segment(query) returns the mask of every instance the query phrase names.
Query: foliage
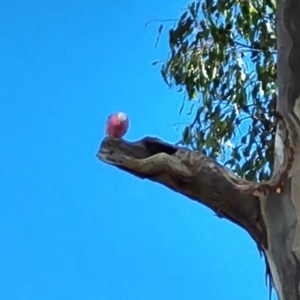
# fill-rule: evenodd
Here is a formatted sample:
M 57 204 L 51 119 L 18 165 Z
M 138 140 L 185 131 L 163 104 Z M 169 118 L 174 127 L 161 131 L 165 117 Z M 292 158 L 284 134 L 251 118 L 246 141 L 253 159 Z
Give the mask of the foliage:
M 269 0 L 202 0 L 190 3 L 172 29 L 169 30 L 169 43 L 170 55 L 168 59 L 161 64 L 161 73 L 166 83 L 171 87 L 177 87 L 179 91 L 184 91 L 186 98 L 180 112 L 187 106 L 191 106 L 194 117 L 190 124 L 184 128 L 181 143 L 197 151 L 202 151 L 228 167 L 240 176 L 249 180 L 264 180 L 268 178 L 272 171 L 274 145 L 275 123 L 274 113 L 277 88 L 276 83 L 275 14 L 275 1 Z M 162 22 L 159 29 L 160 34 L 166 22 Z

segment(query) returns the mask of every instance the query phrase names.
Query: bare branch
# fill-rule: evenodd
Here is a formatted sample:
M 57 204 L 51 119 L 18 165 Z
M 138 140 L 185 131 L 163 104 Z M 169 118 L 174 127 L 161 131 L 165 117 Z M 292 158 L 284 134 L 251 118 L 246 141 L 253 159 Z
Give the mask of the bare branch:
M 103 162 L 113 165 L 134 175 L 144 179 L 148 179 L 163 184 L 171 189 L 205 205 L 213 210 L 219 217 L 223 217 L 232 221 L 248 231 L 249 233 L 258 244 L 267 248 L 267 242 L 265 227 L 261 217 L 259 199 L 256 193 L 260 185 L 256 183 L 246 181 L 239 178 L 230 171 L 220 165 L 212 159 L 201 154 L 188 149 L 168 144 L 158 139 L 147 137 L 139 141 L 131 143 L 121 139 L 107 138 L 103 141 L 97 156 Z

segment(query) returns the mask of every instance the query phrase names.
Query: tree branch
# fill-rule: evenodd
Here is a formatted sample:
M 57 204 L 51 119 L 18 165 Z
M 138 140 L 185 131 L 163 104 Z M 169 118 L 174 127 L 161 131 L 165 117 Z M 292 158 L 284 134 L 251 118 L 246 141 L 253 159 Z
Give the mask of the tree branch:
M 148 179 L 163 184 L 171 189 L 184 195 L 191 199 L 199 202 L 212 209 L 219 217 L 223 217 L 232 221 L 246 230 L 257 243 L 261 250 L 261 245 L 267 250 L 267 241 L 265 225 L 262 219 L 260 210 L 259 199 L 256 192 L 260 186 L 258 183 L 249 182 L 239 178 L 230 171 L 220 165 L 212 159 L 201 154 L 188 149 L 168 144 L 158 139 L 147 137 L 139 141 L 130 143 L 124 140 L 112 138 L 106 138 L 102 143 L 97 156 L 101 161 L 113 165 L 134 175 L 144 179 Z

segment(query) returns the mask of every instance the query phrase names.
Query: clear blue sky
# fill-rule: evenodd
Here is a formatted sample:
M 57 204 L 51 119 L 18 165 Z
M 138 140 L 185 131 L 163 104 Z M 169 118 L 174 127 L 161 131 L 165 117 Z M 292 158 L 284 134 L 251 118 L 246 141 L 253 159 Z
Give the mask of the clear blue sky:
M 153 49 L 158 26 L 143 26 L 154 16 L 161 18 L 177 18 L 186 1 L 91 0 L 81 1 L 54 0 L 48 1 L 29 1 L 2 0 L 0 12 L 0 154 L 1 158 L 0 179 L 0 300 L 7 300 L 117 300 L 162 299 L 179 300 L 208 299 L 253 300 L 268 299 L 268 290 L 265 285 L 264 264 L 254 243 L 244 231 L 227 221 L 218 219 L 210 210 L 177 194 L 158 184 L 141 180 L 102 163 L 96 159 L 95 155 L 104 136 L 104 127 L 108 114 L 121 109 L 130 116 L 131 126 L 126 138 L 134 141 L 148 135 L 157 136 L 169 142 L 176 142 L 181 135 L 171 124 L 187 120 L 178 116 L 183 96 L 167 88 L 160 76 L 159 69 L 150 66 L 152 61 L 167 58 L 167 42 L 165 34 L 158 50 Z

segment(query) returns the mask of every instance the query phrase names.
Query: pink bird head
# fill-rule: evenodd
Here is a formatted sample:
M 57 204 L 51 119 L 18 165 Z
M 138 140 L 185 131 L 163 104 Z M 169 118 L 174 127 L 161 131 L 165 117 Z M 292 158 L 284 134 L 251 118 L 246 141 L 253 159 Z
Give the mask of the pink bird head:
M 120 113 L 115 113 L 109 116 L 108 120 L 107 121 L 106 134 L 109 136 L 117 138 L 122 138 L 120 137 L 124 136 L 128 129 L 129 123 L 127 115 L 125 113 L 119 112 Z

